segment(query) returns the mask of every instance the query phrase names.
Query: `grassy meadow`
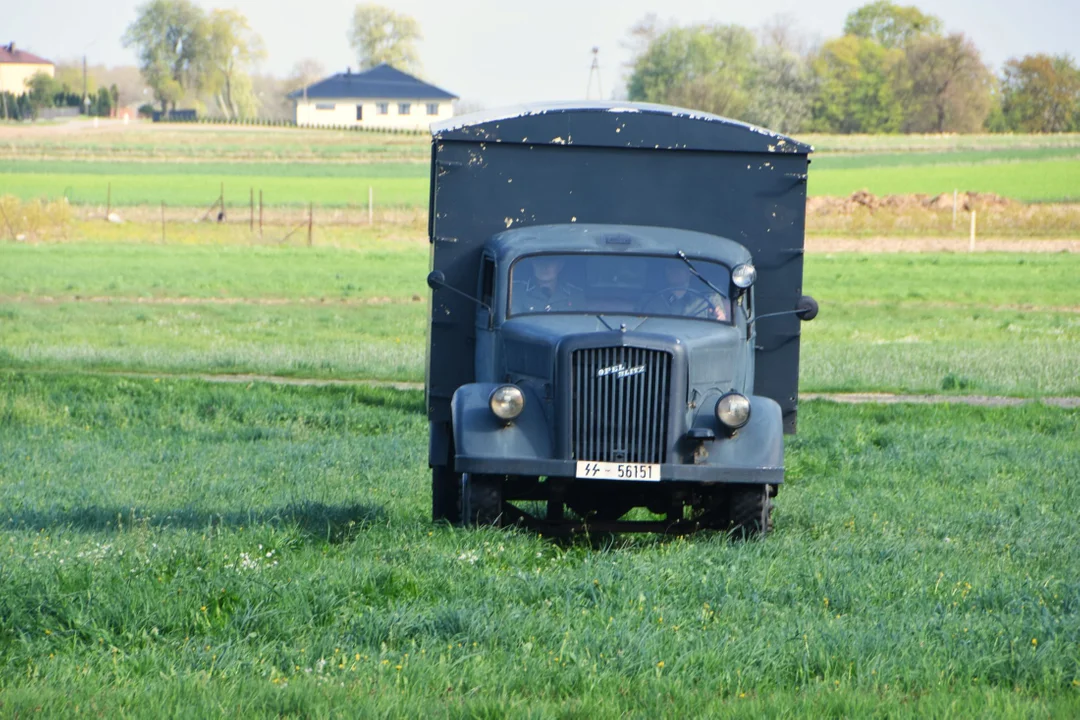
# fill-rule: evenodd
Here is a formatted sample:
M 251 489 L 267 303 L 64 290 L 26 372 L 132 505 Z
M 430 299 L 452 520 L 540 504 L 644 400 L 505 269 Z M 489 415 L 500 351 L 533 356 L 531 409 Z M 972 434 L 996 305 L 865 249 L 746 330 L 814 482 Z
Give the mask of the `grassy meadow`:
M 1017 406 L 800 404 L 799 435 L 786 439 L 786 475 L 769 538 L 738 543 L 722 535 L 597 537 L 559 543 L 521 530 L 467 530 L 431 523 L 424 394 L 345 381 L 423 381 L 429 246 L 419 217 L 317 228 L 315 247 L 305 247 L 288 203 L 364 203 L 369 182 L 379 202 L 426 203 L 426 138 L 346 132 L 135 125 L 72 137 L 0 128 L 11 159 L 0 167 L 0 194 L 92 193 L 112 181 L 113 200 L 132 221 L 120 225 L 76 219 L 54 231 L 56 242 L 0 242 L 0 717 L 333 716 L 532 717 L 1072 717 L 1080 715 L 1080 411 L 1032 402 Z M 1080 397 L 1080 260 L 1076 254 L 835 254 L 806 255 L 804 289 L 821 302 L 819 318 L 803 326 L 801 390 Z M 882 182 L 942 183 L 949 172 L 1032 188 L 1030 201 L 1080 196 L 1076 164 L 1080 136 L 810 138 L 820 149 L 811 176 L 839 187 L 860 177 Z M 263 188 L 278 223 L 261 239 L 239 223 L 179 223 L 174 204 L 164 244 L 153 214 L 137 207 L 155 192 L 189 193 L 192 209 L 212 202 L 224 181 L 227 201 L 246 205 L 248 184 Z M 330 381 L 296 386 L 237 377 L 226 383 L 182 376 L 247 374 Z
M 352 247 L 315 248 L 81 243 L 4 246 L 0 251 L 0 356 L 8 366 L 70 371 L 255 373 L 299 377 L 423 381 L 428 244 L 396 239 L 367 239 Z M 1080 296 L 1074 279 L 1080 275 L 1080 260 L 1072 254 L 808 255 L 804 288 L 822 303 L 820 318 L 803 326 L 803 391 L 895 391 L 1030 396 L 1080 394 Z
M 1077 412 L 1032 405 L 1014 408 L 840 406 L 818 401 L 802 407 L 799 435 L 788 444 L 788 483 L 778 498 L 777 530 L 767 541 L 736 543 L 717 535 L 672 539 L 645 536 L 558 545 L 521 531 L 467 531 L 429 524 L 422 394 L 367 388 L 213 385 L 192 381 L 3 373 L 0 377 L 0 557 L 0 713 L 156 717 L 181 711 L 192 716 L 329 715 L 521 716 L 898 716 L 1073 715 L 1080 711 L 1080 567 L 1076 556 L 1080 427 Z

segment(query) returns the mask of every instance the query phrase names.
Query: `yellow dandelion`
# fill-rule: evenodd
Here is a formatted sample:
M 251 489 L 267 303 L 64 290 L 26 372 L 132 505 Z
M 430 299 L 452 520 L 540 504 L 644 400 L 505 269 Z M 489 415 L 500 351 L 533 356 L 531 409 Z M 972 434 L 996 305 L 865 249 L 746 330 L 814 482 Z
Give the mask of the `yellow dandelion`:
M 665 666 L 665 662 L 662 660 L 657 663 L 657 667 L 659 668 L 663 668 Z

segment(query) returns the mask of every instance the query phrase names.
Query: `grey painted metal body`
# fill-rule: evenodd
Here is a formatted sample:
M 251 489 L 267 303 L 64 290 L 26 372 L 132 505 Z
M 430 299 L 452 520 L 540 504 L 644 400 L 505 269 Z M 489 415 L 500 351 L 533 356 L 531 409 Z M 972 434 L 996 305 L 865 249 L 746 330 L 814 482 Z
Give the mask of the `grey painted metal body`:
M 583 369 L 629 356 L 671 358 L 662 395 L 675 399 L 662 407 L 620 398 L 640 416 L 662 412 L 663 447 L 648 457 L 660 460 L 662 480 L 674 482 L 780 483 L 783 475 L 783 433 L 795 431 L 798 389 L 799 319 L 791 314 L 754 323 L 755 316 L 793 310 L 802 294 L 802 259 L 808 146 L 764 130 L 703 113 L 650 105 L 577 104 L 534 107 L 478 118 L 456 118 L 433 128 L 430 233 L 433 269 L 445 274 L 445 287 L 432 290 L 426 384 L 431 435 L 430 464 L 459 472 L 572 478 L 577 455 L 602 451 L 596 440 L 583 440 L 587 413 L 575 404 L 578 392 L 601 392 Z M 637 314 L 508 316 L 506 291 L 514 259 L 535 252 L 675 254 L 732 266 L 752 260 L 758 271 L 757 283 L 730 325 L 677 318 L 647 318 Z M 720 395 L 735 388 L 752 398 L 752 421 L 733 435 L 720 426 L 713 409 Z M 526 392 L 526 412 L 510 424 L 495 419 L 488 405 L 490 391 L 508 381 Z M 484 294 L 481 266 L 484 261 L 494 268 L 492 308 L 485 308 L 463 296 Z M 628 437 L 618 441 L 645 453 L 650 441 Z M 712 430 L 714 438 L 688 440 L 687 432 Z M 613 233 L 628 238 L 615 244 L 605 242 Z

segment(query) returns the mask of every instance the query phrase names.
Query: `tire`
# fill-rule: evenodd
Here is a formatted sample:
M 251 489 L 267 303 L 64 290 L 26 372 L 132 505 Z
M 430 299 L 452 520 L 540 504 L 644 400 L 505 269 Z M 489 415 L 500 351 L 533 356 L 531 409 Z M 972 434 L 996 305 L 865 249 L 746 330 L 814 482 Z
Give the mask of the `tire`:
M 730 526 L 733 536 L 744 538 L 760 535 L 767 535 L 772 529 L 772 502 L 771 497 L 775 494 L 771 485 L 740 485 L 731 487 L 729 491 L 729 510 Z
M 444 521 L 456 525 L 461 523 L 461 489 L 462 485 L 461 474 L 455 472 L 450 468 L 443 466 L 432 467 L 432 522 Z
M 462 520 L 466 526 L 501 526 L 503 517 L 503 477 L 499 476 L 464 473 L 461 480 L 461 502 Z
M 730 491 L 722 486 L 705 487 L 699 491 L 697 500 L 694 504 L 692 517 L 698 524 L 700 528 L 707 530 L 726 531 L 730 528 L 731 522 L 729 509 L 730 501 Z

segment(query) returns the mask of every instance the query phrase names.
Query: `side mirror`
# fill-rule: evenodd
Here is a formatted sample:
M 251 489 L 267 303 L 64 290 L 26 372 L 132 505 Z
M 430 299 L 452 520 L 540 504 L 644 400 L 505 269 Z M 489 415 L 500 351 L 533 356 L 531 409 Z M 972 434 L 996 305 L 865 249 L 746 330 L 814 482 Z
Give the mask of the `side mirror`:
M 448 291 L 467 299 L 488 311 L 488 319 L 489 329 L 494 321 L 494 312 L 492 307 L 480 300 L 447 284 L 445 275 L 442 271 L 436 270 L 429 273 L 427 277 L 427 285 L 433 290 L 439 289 Z
M 437 270 L 430 272 L 427 278 L 427 285 L 432 289 L 438 289 L 445 286 L 446 278 L 445 280 L 445 275 L 442 271 Z
M 802 295 L 796 305 L 796 314 L 801 321 L 812 321 L 818 314 L 819 310 L 819 306 L 816 300 L 810 296 Z

